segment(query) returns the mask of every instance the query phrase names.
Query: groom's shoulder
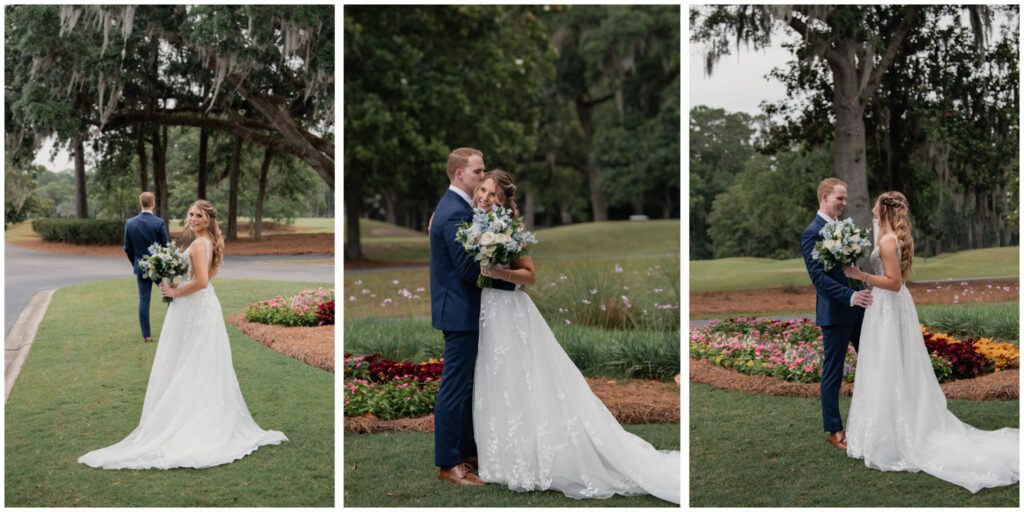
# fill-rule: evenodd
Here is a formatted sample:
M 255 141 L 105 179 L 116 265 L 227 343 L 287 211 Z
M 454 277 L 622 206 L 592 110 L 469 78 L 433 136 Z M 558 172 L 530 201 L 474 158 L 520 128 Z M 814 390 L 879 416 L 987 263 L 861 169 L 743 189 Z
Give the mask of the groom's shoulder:
M 803 232 L 803 236 L 816 236 L 820 230 L 818 226 L 819 222 L 819 217 L 815 216 L 808 225 Z

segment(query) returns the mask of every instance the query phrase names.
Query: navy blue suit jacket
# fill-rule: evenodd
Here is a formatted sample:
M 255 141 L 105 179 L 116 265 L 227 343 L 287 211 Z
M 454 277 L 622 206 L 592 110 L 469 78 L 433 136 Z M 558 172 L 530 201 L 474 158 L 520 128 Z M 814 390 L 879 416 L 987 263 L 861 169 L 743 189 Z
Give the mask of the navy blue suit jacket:
M 429 235 L 430 245 L 430 287 L 433 328 L 444 331 L 479 331 L 480 303 L 481 289 L 477 287 L 476 281 L 480 274 L 480 263 L 474 260 L 455 239 L 460 223 L 472 221 L 473 211 L 469 204 L 457 193 L 449 189 L 440 200 L 435 210 Z M 492 278 L 494 288 L 514 290 L 514 284 Z
M 833 268 L 830 272 L 826 272 L 822 264 L 812 259 L 812 252 L 816 242 L 824 238 L 818 233 L 825 226 L 827 221 L 818 214 L 812 222 L 803 233 L 801 239 L 801 252 L 809 275 L 817 293 L 816 300 L 816 324 L 820 326 L 838 325 L 858 322 L 863 318 L 864 309 L 850 305 L 852 297 L 856 290 L 847 285 L 847 280 L 840 267 Z
M 151 213 L 143 212 L 129 219 L 126 223 L 124 234 L 124 249 L 127 256 L 132 265 L 134 274 L 139 275 L 138 263 L 142 256 L 149 255 L 148 248 L 153 242 L 158 242 L 165 246 L 169 245 L 169 237 L 167 228 L 163 219 Z

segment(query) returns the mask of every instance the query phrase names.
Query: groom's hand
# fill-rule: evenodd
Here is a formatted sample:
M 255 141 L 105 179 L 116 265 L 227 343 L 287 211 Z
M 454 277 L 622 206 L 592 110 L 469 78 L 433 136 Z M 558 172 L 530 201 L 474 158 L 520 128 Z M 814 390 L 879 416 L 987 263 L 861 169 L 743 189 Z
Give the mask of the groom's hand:
M 872 295 L 870 290 L 861 290 L 856 292 L 853 296 L 853 305 L 861 307 L 866 309 L 871 306 L 873 299 Z

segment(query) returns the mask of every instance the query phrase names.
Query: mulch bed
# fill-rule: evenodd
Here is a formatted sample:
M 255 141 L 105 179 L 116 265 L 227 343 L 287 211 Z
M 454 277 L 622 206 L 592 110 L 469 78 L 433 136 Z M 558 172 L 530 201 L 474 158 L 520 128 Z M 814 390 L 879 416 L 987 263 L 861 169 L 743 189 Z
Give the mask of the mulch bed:
M 297 233 L 295 234 L 282 234 L 264 235 L 262 240 L 258 242 L 248 238 L 240 238 L 234 241 L 225 241 L 225 256 L 303 255 L 308 254 L 334 254 L 334 233 Z M 99 256 L 125 258 L 123 245 L 79 245 L 66 243 L 48 242 L 40 240 L 22 240 L 7 242 L 31 250 L 52 253 L 85 256 Z M 172 232 L 172 239 L 176 239 L 177 234 Z
M 690 357 L 690 382 L 710 385 L 717 388 L 761 395 L 802 397 L 818 397 L 820 393 L 820 383 L 801 383 L 785 381 L 774 377 L 747 375 L 700 360 Z M 987 374 L 976 378 L 950 381 L 940 385 L 947 399 L 980 401 L 985 400 L 1015 400 L 1019 398 L 1019 368 Z M 853 384 L 842 382 L 840 393 L 845 396 L 852 396 Z
M 281 353 L 292 357 L 312 366 L 334 373 L 335 369 L 334 343 L 335 325 L 311 327 L 289 327 L 257 323 L 246 321 L 244 313 L 240 313 L 230 317 L 229 322 L 248 336 Z
M 762 313 L 786 310 L 795 311 L 816 309 L 816 293 L 812 284 L 807 286 L 738 291 L 690 293 L 690 317 L 706 315 L 746 312 Z M 908 288 L 913 295 L 916 305 L 1015 301 L 1019 300 L 1019 280 L 982 280 L 980 281 L 953 281 L 923 284 L 909 283 Z
M 674 384 L 659 381 L 635 380 L 621 382 L 604 378 L 586 378 L 592 390 L 604 403 L 621 424 L 680 423 L 680 399 L 678 382 Z M 415 418 L 405 418 L 393 420 L 381 420 L 369 414 L 358 417 L 344 417 L 344 427 L 346 432 L 359 433 L 396 432 L 434 432 L 434 419 L 432 415 Z

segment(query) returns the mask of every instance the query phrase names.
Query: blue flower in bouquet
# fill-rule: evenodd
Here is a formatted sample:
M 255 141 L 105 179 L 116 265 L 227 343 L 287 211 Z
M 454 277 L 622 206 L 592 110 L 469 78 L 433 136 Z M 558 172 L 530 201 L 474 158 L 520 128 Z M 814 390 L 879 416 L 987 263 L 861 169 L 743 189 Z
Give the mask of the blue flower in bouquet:
M 138 264 L 142 276 L 154 282 L 160 282 L 164 280 L 172 281 L 188 272 L 189 262 L 173 240 L 167 247 L 156 242 L 147 248 L 150 254 L 142 257 Z M 174 299 L 164 297 L 164 302 L 169 303 Z
M 854 264 L 867 253 L 872 244 L 869 237 L 869 230 L 855 225 L 852 219 L 847 219 L 828 222 L 818 233 L 824 238 L 816 243 L 811 254 L 812 259 L 821 263 L 826 271 L 830 271 L 835 268 Z
M 463 222 L 456 233 L 456 239 L 475 260 L 490 266 L 509 265 L 513 259 L 526 254 L 528 245 L 538 242 L 533 234 L 525 230 L 522 219 L 513 215 L 511 208 L 495 207 L 488 211 L 475 208 L 472 222 Z M 490 285 L 490 279 L 480 275 L 476 284 L 482 288 Z

